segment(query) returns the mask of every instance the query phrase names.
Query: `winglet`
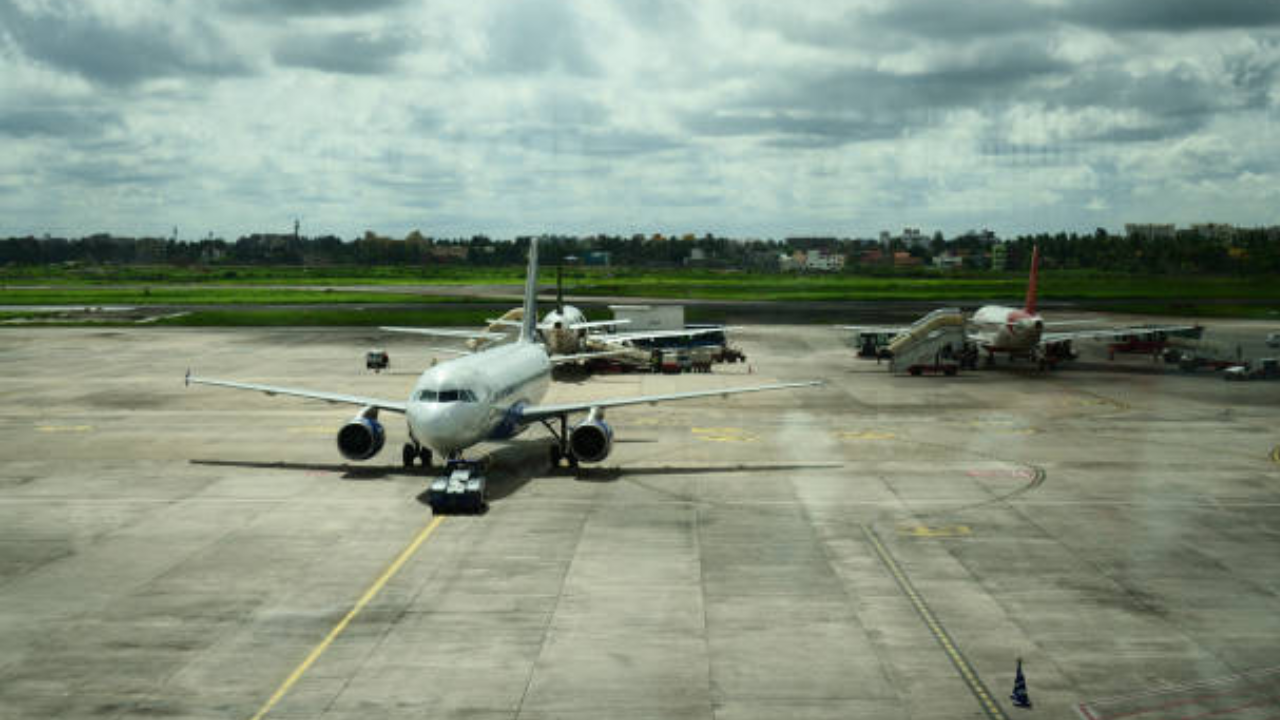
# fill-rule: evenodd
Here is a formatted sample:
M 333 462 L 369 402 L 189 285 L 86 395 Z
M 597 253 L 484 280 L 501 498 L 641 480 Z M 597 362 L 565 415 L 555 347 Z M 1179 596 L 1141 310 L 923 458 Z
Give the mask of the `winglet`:
M 1025 312 L 1031 315 L 1036 315 L 1038 276 L 1039 255 L 1038 246 L 1034 246 L 1029 281 L 1027 289 L 1024 308 Z
M 192 369 L 188 368 L 185 375 L 184 380 L 184 385 L 189 387 L 190 383 L 191 374 L 191 370 Z
M 536 297 L 537 292 L 538 272 L 537 237 L 530 238 L 528 262 L 523 309 L 523 315 L 519 343 L 532 343 L 537 341 L 536 334 L 537 320 Z

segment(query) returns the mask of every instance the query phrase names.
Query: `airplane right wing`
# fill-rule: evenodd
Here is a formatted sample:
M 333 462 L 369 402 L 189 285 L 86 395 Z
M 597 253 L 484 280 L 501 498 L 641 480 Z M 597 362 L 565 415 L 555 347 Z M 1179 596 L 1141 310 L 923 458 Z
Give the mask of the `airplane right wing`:
M 1093 339 L 1100 340 L 1147 333 L 1161 332 L 1168 333 L 1193 330 L 1194 326 L 1181 325 L 1125 327 L 1059 332 L 1044 332 L 1041 337 L 1041 343 L 1052 343 L 1070 340 L 1076 340 Z
M 519 420 L 524 423 L 586 411 L 631 405 L 647 404 L 699 398 L 768 391 L 821 385 L 823 381 L 804 381 L 752 386 L 745 386 L 667 394 L 602 399 L 559 404 L 526 406 L 520 409 Z
M 678 337 L 692 337 L 720 332 L 724 332 L 726 328 L 722 327 L 712 327 L 708 328 L 699 328 L 680 330 L 594 334 L 589 336 L 590 340 L 611 344 L 618 344 L 635 340 L 647 340 Z
M 185 380 L 186 385 L 199 384 L 245 390 L 262 392 L 270 396 L 283 395 L 319 400 L 337 404 L 345 404 L 376 408 L 383 410 L 402 414 L 406 412 L 407 403 L 402 401 L 390 401 L 376 398 L 294 388 L 247 383 L 192 376 L 188 370 Z
M 867 333 L 872 333 L 899 334 L 910 329 L 910 326 L 863 326 L 841 325 L 836 327 L 839 329 Z

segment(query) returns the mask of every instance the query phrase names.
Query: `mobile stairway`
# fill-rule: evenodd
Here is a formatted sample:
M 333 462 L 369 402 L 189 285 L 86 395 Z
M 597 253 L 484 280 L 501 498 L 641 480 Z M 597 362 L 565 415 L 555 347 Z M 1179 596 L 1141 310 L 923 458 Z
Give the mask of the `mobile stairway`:
M 888 347 L 890 355 L 889 367 L 891 372 L 918 375 L 925 373 L 941 373 L 954 376 L 959 370 L 961 356 L 966 344 L 965 319 L 963 314 L 958 308 L 945 308 L 932 311 L 893 338 Z

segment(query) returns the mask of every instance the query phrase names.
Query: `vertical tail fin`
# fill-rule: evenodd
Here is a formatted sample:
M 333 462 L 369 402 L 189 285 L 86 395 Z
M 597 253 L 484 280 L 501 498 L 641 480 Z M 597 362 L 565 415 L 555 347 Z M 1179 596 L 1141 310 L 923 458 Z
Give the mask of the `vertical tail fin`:
M 562 265 L 557 265 L 557 284 L 556 305 L 557 311 L 563 316 L 563 299 L 562 276 Z
M 523 314 L 519 342 L 526 343 L 536 342 L 537 312 L 536 302 L 538 273 L 537 237 L 531 237 L 528 255 L 528 263 L 523 308 Z
M 1038 246 L 1034 246 L 1028 287 L 1027 288 L 1024 308 L 1025 312 L 1032 315 L 1036 314 L 1038 277 L 1039 253 Z

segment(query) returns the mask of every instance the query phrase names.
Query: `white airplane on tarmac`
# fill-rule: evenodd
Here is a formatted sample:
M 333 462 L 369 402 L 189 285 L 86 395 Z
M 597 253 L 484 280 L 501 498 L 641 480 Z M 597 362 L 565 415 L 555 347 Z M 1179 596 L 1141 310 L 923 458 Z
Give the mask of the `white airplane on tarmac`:
M 1050 331 L 1046 328 L 1088 324 L 1094 321 L 1046 321 L 1037 311 L 1039 250 L 1037 245 L 1033 250 L 1029 280 L 1023 307 L 1019 308 L 995 305 L 985 305 L 976 310 L 966 324 L 966 340 L 987 354 L 988 364 L 994 364 L 994 353 L 1006 353 L 1011 357 L 1025 357 L 1046 367 L 1060 360 L 1074 357 L 1070 345 L 1072 341 L 1084 339 L 1104 339 L 1142 333 L 1193 330 L 1192 326 L 1147 326 L 1065 331 Z M 909 327 L 840 326 L 844 329 L 866 332 L 900 333 L 910 331 Z
M 633 342 L 678 337 L 687 338 L 724 331 L 725 327 L 713 327 L 676 330 L 601 333 L 595 331 L 627 324 L 630 320 L 589 321 L 579 308 L 563 303 L 561 270 L 557 268 L 556 308 L 548 313 L 536 328 L 547 348 L 551 361 L 556 364 L 582 361 L 598 357 L 618 356 L 633 348 Z M 451 338 L 466 338 L 469 351 L 475 351 L 488 344 L 502 341 L 508 337 L 502 328 L 520 328 L 523 323 L 523 308 L 514 308 L 499 318 L 488 320 L 486 329 L 481 331 L 383 326 L 382 331 Z M 469 352 L 436 348 L 443 351 L 461 354 Z
M 378 418 L 381 411 L 405 415 L 410 439 L 403 447 L 403 463 L 410 468 L 417 459 L 429 467 L 433 451 L 448 459 L 445 476 L 436 478 L 428 489 L 428 501 L 435 510 L 457 505 L 473 510 L 484 508 L 483 462 L 462 461 L 463 451 L 481 442 L 510 440 L 534 423 L 542 423 L 556 439 L 549 450 L 552 465 L 602 462 L 611 452 L 613 431 L 603 418 L 607 408 L 819 385 L 819 381 L 795 382 L 539 405 L 548 387 L 552 367 L 544 346 L 535 340 L 537 264 L 537 240 L 531 241 L 519 340 L 440 363 L 422 373 L 407 400 L 397 401 L 355 395 L 197 377 L 187 372 L 186 384 L 200 384 L 321 400 L 360 407 L 359 413 L 338 430 L 337 443 L 340 453 L 349 460 L 367 460 L 380 452 L 387 433 Z M 586 412 L 586 418 L 569 428 L 568 416 Z

